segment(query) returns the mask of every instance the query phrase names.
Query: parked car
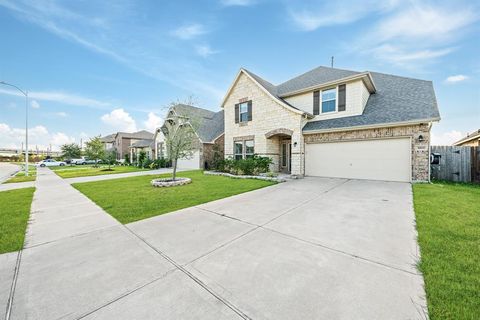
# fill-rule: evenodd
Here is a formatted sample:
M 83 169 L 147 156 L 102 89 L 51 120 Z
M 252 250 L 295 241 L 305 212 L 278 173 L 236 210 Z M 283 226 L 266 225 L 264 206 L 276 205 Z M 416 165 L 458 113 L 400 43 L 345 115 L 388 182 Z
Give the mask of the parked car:
M 79 158 L 75 159 L 71 159 L 71 164 L 80 165 L 84 165 L 85 163 L 85 159 L 83 158 Z
M 96 164 L 100 162 L 100 160 L 96 159 L 98 160 L 95 160 L 86 158 L 84 160 L 86 165 L 87 164 Z
M 37 163 L 36 162 L 36 166 L 42 167 L 59 166 L 65 166 L 66 164 L 65 162 L 61 161 L 57 161 L 53 159 L 47 159 L 42 161 L 41 161 Z

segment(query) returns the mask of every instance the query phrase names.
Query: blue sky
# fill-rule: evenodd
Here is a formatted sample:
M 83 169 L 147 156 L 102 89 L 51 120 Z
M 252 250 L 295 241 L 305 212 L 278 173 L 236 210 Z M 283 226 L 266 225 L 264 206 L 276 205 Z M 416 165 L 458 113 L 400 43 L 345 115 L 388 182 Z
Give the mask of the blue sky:
M 51 144 L 54 149 L 64 143 L 121 130 L 152 129 L 160 123 L 166 107 L 171 101 L 184 100 L 193 95 L 200 106 L 213 110 L 219 110 L 219 103 L 240 67 L 249 69 L 273 83 L 279 83 L 320 65 L 329 65 L 331 55 L 335 56 L 335 67 L 360 71 L 369 70 L 431 80 L 434 84 L 442 118 L 433 128 L 434 143 L 450 143 L 465 134 L 480 128 L 480 22 L 480 6 L 471 1 L 288 1 L 249 0 L 171 1 L 20 1 L 0 0 L 0 79 L 29 90 L 31 96 L 30 113 L 31 143 L 43 148 Z M 24 100 L 8 87 L 0 86 L 0 147 L 20 147 L 24 136 Z

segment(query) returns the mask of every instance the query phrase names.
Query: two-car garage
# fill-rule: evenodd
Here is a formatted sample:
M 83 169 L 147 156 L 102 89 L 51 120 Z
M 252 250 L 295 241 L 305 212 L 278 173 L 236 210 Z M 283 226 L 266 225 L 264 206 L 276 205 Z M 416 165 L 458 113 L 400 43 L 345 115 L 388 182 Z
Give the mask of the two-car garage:
M 305 146 L 305 175 L 310 176 L 332 177 L 339 178 L 362 179 L 409 182 L 411 181 L 411 138 L 406 138 L 376 139 L 338 142 L 318 143 L 307 143 Z

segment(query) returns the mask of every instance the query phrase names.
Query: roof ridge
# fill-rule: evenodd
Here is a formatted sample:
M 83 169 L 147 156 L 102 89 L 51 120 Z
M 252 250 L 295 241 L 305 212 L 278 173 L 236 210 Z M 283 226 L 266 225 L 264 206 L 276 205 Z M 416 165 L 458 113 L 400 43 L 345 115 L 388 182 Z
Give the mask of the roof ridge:
M 358 73 L 362 73 L 362 71 L 357 71 L 345 69 L 335 68 L 321 65 L 314 68 L 304 72 L 285 81 L 279 84 L 278 86 L 280 86 L 294 79 L 298 78 L 307 74 L 308 73 L 321 68 L 324 69 L 329 69 L 343 71 L 353 72 Z
M 432 83 L 434 82 L 431 80 L 427 80 L 416 78 L 404 76 L 396 75 L 395 74 L 379 72 L 375 71 L 367 70 L 366 72 L 379 74 L 382 75 L 392 76 L 394 77 L 407 79 L 412 80 L 422 81 Z

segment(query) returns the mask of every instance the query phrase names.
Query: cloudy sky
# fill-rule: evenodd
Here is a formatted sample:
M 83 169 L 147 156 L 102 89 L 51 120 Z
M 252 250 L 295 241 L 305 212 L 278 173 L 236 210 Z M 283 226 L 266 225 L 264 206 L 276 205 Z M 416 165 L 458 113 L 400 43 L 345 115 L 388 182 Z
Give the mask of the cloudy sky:
M 31 98 L 29 107 L 31 143 L 41 148 L 50 145 L 55 149 L 61 144 L 115 131 L 153 130 L 160 122 L 168 103 L 194 95 L 199 106 L 218 111 L 219 103 L 239 68 L 246 67 L 273 83 L 279 83 L 320 65 L 330 65 L 330 56 L 335 56 L 335 67 L 360 71 L 371 70 L 434 81 L 442 119 L 433 129 L 434 144 L 447 144 L 480 127 L 480 6 L 473 1 L 398 1 L 394 0 L 326 1 L 213 0 L 209 1 L 136 1 L 124 0 L 106 1 L 19 1 L 0 0 L 0 79 L 28 89 Z M 20 147 L 24 136 L 24 101 L 19 93 L 6 86 L 0 86 L 0 147 Z

